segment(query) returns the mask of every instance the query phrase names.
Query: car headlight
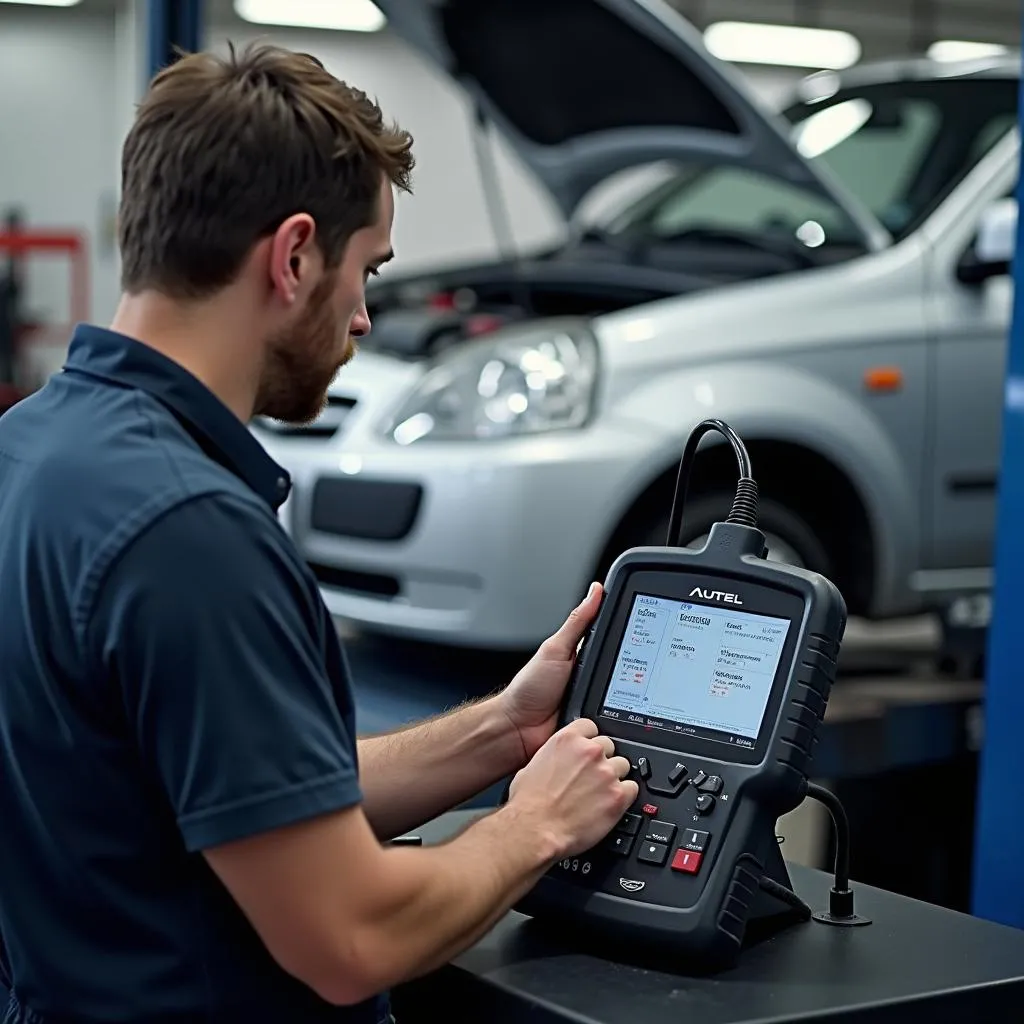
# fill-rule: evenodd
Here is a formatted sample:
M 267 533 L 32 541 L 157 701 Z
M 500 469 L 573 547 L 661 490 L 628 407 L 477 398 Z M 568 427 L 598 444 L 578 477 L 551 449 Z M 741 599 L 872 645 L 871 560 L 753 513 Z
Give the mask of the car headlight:
M 386 434 L 401 445 L 425 439 L 438 440 L 492 439 L 582 427 L 589 419 L 597 371 L 597 343 L 586 327 L 576 322 L 570 324 L 548 323 L 486 339 L 473 340 L 450 351 L 429 371 L 386 425 Z

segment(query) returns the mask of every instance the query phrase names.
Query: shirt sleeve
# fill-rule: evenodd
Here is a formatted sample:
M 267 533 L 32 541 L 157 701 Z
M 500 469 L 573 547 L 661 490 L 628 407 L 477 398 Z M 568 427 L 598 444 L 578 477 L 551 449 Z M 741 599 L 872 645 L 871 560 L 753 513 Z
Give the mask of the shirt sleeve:
M 325 629 L 330 627 L 315 588 L 304 578 L 287 536 L 272 520 L 236 497 L 210 494 L 178 506 L 155 522 L 123 552 L 102 584 L 90 618 L 89 637 L 107 684 L 118 692 L 147 770 L 154 772 L 169 798 L 187 849 L 198 850 L 351 806 L 361 801 L 355 744 L 338 701 L 352 699 L 348 681 L 328 678 Z

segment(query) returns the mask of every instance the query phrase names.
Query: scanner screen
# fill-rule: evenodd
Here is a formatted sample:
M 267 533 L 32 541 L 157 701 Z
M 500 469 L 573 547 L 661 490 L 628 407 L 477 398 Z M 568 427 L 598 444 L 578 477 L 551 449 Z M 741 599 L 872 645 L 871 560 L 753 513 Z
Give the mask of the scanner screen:
M 730 608 L 712 607 L 642 594 L 636 594 L 600 715 L 649 728 L 706 738 L 748 748 L 754 747 L 760 730 L 791 620 Z

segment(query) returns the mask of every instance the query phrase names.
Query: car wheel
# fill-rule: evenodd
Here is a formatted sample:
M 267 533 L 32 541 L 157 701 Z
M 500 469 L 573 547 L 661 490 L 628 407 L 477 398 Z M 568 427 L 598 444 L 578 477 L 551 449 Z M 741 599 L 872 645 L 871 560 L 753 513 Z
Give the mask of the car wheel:
M 784 506 L 770 499 L 760 499 L 758 513 L 759 527 L 766 537 L 769 559 L 820 573 L 829 577 L 831 568 L 827 551 L 810 526 L 800 517 Z M 732 495 L 722 494 L 695 499 L 687 503 L 683 517 L 683 544 L 688 547 L 703 547 L 712 526 L 726 519 L 732 506 Z M 652 525 L 645 533 L 640 544 L 660 546 L 665 544 L 668 525 L 667 515 L 656 525 Z

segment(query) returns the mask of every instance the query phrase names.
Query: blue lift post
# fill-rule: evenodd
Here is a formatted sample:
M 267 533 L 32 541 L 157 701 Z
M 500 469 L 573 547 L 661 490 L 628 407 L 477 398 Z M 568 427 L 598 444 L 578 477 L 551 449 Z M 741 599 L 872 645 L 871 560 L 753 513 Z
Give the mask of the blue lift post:
M 148 65 L 150 76 L 154 75 L 161 69 L 173 63 L 177 56 L 176 51 L 195 52 L 201 50 L 203 5 L 202 0 L 147 0 L 147 11 Z
M 976 916 L 1024 929 L 1024 692 L 1024 217 L 1019 217 L 1014 267 L 1014 311 L 1008 349 L 995 553 L 994 609 L 988 639 L 984 740 L 981 752 L 973 870 L 973 911 Z M 1024 127 L 1024 88 L 1019 107 L 1019 123 Z M 1024 201 L 1024 192 L 1018 179 L 1018 205 Z M 949 822 L 955 828 L 955 813 Z

